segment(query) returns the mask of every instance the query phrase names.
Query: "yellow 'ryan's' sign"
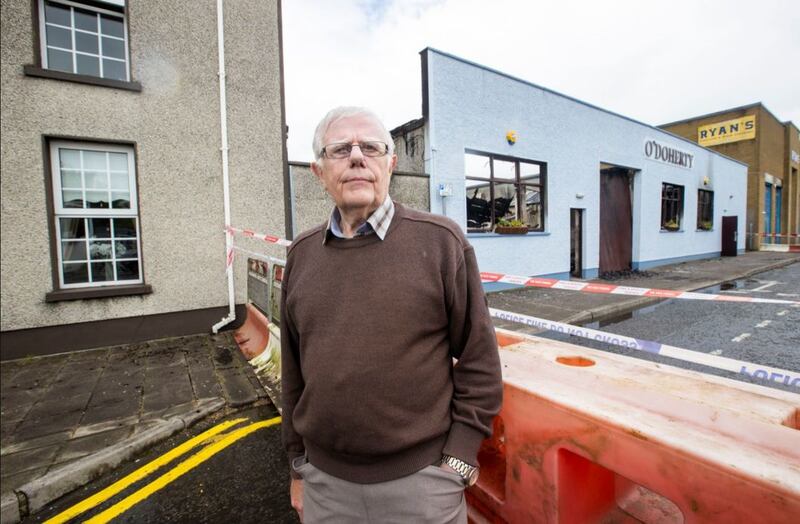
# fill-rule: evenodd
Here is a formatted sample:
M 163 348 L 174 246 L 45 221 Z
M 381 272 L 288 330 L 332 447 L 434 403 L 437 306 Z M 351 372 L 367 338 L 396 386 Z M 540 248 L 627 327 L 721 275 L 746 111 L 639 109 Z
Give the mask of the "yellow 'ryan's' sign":
M 744 117 L 698 127 L 698 143 L 703 146 L 709 146 L 751 139 L 755 138 L 756 132 L 755 115 L 749 115 Z

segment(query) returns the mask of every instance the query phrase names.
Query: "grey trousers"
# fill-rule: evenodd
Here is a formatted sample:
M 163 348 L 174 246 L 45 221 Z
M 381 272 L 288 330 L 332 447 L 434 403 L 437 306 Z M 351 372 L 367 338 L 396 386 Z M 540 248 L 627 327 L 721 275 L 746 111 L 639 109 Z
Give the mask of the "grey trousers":
M 377 524 L 392 523 L 467 524 L 467 516 L 463 480 L 457 473 L 444 470 L 436 466 L 429 466 L 411 475 L 402 478 L 375 484 L 359 484 L 346 481 L 323 472 L 304 459 L 300 459 L 292 466 L 303 478 L 304 490 L 303 494 L 304 524 L 364 523 Z

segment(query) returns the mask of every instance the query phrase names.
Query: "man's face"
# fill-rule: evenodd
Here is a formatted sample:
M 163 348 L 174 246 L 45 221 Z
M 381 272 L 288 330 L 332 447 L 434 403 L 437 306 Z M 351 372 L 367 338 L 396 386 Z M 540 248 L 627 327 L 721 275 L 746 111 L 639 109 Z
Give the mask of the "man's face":
M 396 155 L 376 157 L 368 157 L 363 155 L 359 147 L 353 147 L 349 157 L 341 159 L 321 158 L 319 165 L 311 163 L 312 171 L 321 181 L 325 189 L 334 200 L 337 207 L 343 212 L 362 212 L 369 214 L 379 207 L 387 196 L 391 173 L 397 162 Z M 380 127 L 373 118 L 365 115 L 357 115 L 338 119 L 328 128 L 323 141 L 323 146 L 335 143 L 345 143 L 354 144 L 358 142 L 373 141 L 385 142 Z

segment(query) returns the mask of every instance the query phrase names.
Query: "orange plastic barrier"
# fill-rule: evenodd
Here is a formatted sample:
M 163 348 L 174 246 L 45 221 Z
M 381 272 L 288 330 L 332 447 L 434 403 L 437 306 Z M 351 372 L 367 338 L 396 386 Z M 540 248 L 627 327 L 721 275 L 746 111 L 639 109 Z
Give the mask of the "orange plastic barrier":
M 800 395 L 762 387 L 562 343 L 498 330 L 505 385 L 503 410 L 495 420 L 493 437 L 485 441 L 479 456 L 482 471 L 478 483 L 467 492 L 470 521 L 474 523 L 681 523 L 800 523 Z

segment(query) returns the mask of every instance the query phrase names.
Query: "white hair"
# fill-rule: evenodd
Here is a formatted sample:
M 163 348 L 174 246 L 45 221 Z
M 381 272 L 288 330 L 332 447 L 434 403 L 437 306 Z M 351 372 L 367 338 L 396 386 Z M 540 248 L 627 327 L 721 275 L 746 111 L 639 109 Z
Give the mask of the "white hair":
M 390 133 L 386 128 L 380 118 L 371 110 L 363 107 L 353 106 L 339 106 L 329 111 L 318 124 L 315 131 L 312 143 L 315 161 L 318 165 L 321 158 L 324 138 L 327 131 L 334 122 L 342 118 L 357 116 L 365 116 L 371 118 L 378 126 L 383 139 L 388 146 L 388 156 L 394 155 L 394 144 Z

